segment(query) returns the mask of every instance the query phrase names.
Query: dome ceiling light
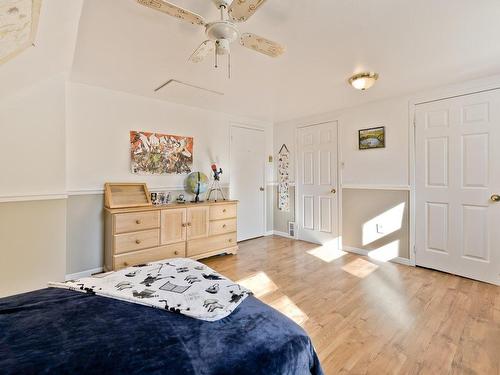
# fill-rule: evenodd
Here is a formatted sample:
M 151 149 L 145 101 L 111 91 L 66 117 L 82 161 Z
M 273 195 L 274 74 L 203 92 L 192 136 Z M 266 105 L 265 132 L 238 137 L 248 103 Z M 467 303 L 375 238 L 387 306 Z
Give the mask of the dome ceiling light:
M 348 81 L 350 85 L 354 87 L 355 89 L 364 91 L 370 88 L 375 84 L 379 77 L 379 74 L 374 72 L 364 72 L 353 75 Z

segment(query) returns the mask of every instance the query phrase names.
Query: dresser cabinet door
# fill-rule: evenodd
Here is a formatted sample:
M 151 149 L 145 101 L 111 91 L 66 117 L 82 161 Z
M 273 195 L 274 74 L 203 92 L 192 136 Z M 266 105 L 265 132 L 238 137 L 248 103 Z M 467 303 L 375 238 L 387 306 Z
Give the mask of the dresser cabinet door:
M 206 237 L 209 235 L 209 206 L 201 206 L 199 207 L 191 207 L 187 209 L 187 239 L 194 239 Z
M 180 242 L 186 240 L 187 214 L 185 207 L 178 209 L 167 209 L 161 211 L 161 245 L 165 245 Z

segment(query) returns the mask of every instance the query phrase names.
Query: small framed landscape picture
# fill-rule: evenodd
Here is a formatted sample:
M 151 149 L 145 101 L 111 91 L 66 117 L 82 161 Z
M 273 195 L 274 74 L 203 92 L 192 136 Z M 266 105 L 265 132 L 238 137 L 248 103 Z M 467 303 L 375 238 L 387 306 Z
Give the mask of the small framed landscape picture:
M 380 148 L 385 148 L 385 126 L 380 126 L 382 127 L 377 127 L 359 130 L 359 148 L 360 150 Z

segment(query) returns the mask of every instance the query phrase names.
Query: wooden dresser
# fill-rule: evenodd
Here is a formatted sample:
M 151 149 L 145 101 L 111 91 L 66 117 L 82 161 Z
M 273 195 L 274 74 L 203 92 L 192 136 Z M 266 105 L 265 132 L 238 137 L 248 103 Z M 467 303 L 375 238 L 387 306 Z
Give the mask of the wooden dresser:
M 200 203 L 170 204 L 166 206 L 153 206 L 129 208 L 105 208 L 105 270 L 110 271 L 161 259 L 177 257 L 188 257 L 194 259 L 200 259 L 224 253 L 236 254 L 238 249 L 237 242 L 237 201 L 217 201 Z

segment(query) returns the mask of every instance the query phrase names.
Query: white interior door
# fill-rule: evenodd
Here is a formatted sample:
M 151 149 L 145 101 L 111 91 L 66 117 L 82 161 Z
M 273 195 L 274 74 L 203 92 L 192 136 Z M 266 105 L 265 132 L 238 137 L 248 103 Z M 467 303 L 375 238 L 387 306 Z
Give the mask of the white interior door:
M 265 211 L 265 138 L 264 131 L 255 129 L 233 126 L 231 128 L 231 163 L 230 184 L 231 198 L 239 200 L 238 211 L 238 241 L 250 239 L 264 235 Z
M 299 238 L 306 241 L 324 244 L 328 243 L 337 248 L 339 247 L 338 194 L 337 162 L 338 158 L 337 122 L 331 122 L 298 129 L 297 140 L 298 152 L 297 165 L 298 213 L 297 217 Z
M 416 264 L 427 267 L 500 285 L 500 202 L 496 202 L 496 195 L 500 193 L 500 91 L 496 90 L 418 105 L 416 111 Z

